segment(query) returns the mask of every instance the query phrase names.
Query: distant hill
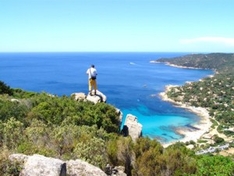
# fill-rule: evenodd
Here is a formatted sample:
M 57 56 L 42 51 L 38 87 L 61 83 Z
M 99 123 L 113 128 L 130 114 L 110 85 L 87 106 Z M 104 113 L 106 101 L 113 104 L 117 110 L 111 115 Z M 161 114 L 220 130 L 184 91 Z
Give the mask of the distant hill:
M 234 53 L 211 53 L 209 54 L 191 54 L 183 56 L 172 58 L 162 58 L 155 60 L 158 62 L 160 62 L 172 64 L 179 66 L 187 67 L 191 67 L 207 69 L 213 69 L 221 73 L 234 73 Z
M 216 74 L 213 76 L 204 78 L 196 82 L 189 82 L 182 86 L 176 86 L 166 91 L 168 98 L 180 104 L 192 107 L 201 107 L 207 109 L 209 113 L 212 124 L 211 130 L 215 129 L 219 132 L 216 136 L 212 134 L 212 139 L 217 142 L 218 141 L 222 144 L 229 144 L 230 141 L 233 141 L 230 144 L 233 149 L 234 143 L 234 101 L 234 54 L 214 53 L 209 54 L 192 54 L 179 57 L 171 58 L 162 58 L 155 61 L 161 63 L 166 63 L 170 65 L 186 67 L 200 68 L 205 69 L 212 69 L 216 71 Z M 202 137 L 199 142 L 200 145 L 206 146 L 207 150 L 211 146 L 213 146 L 213 142 L 209 145 L 206 138 L 202 139 Z

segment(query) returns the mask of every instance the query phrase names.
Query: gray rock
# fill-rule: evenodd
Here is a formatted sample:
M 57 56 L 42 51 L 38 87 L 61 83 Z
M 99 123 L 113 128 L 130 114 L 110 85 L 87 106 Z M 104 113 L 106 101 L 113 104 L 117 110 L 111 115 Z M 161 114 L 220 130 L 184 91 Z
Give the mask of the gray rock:
M 49 158 L 44 156 L 35 154 L 35 155 L 30 156 L 27 161 L 24 165 L 24 169 L 22 170 L 20 175 L 23 176 L 49 176 L 66 176 L 66 163 L 61 160 L 53 158 Z
M 113 172 L 112 175 L 115 176 L 127 176 L 126 172 L 125 174 L 124 172 L 125 168 L 122 166 L 117 166 L 114 168 L 117 172 L 114 174 Z
M 105 172 L 101 170 L 101 169 L 90 164 L 81 160 L 77 159 L 75 160 L 71 160 L 67 161 L 67 174 L 70 176 L 82 176 L 80 175 L 85 176 L 106 176 Z
M 134 141 L 138 138 L 142 136 L 142 125 L 139 123 L 138 122 L 137 117 L 133 115 L 129 114 L 127 114 L 125 122 L 125 125 L 123 125 L 127 128 L 128 132 L 128 135 L 131 136 Z
M 113 167 L 108 164 L 107 165 L 105 169 L 105 174 L 106 172 L 107 176 L 127 176 L 126 172 L 125 174 L 124 172 L 125 168 L 122 166 L 117 166 Z
M 15 102 L 19 103 L 20 101 L 20 100 L 13 98 L 9 101 L 14 102 Z
M 107 99 L 105 95 L 101 92 L 97 90 L 96 93 L 96 94 L 95 96 L 93 92 L 92 95 L 90 95 L 88 94 L 86 98 L 86 100 L 90 101 L 96 104 L 97 103 L 102 102 L 106 102 Z
M 101 92 L 97 90 L 96 93 L 96 94 L 95 96 L 93 92 L 92 95 L 88 95 L 90 94 L 86 95 L 86 94 L 81 92 L 79 93 L 72 93 L 71 96 L 74 97 L 75 100 L 78 101 L 82 100 L 85 101 L 87 100 L 93 102 L 95 104 L 101 102 L 105 102 L 107 101 L 107 97 Z
M 9 156 L 9 158 L 12 162 L 14 160 L 19 162 L 22 163 L 23 168 L 20 173 L 20 176 L 67 176 L 65 175 L 74 176 L 106 176 L 105 172 L 101 170 L 101 169 L 90 164 L 84 161 L 78 159 L 76 160 L 63 161 L 59 159 L 51 158 L 36 154 L 29 156 L 22 154 L 13 154 Z
M 9 157 L 10 160 L 13 161 L 17 161 L 23 163 L 25 163 L 28 159 L 29 156 L 22 154 L 11 154 Z
M 86 98 L 86 97 L 85 93 L 75 93 L 71 94 L 72 98 L 73 96 L 76 101 L 85 100 Z

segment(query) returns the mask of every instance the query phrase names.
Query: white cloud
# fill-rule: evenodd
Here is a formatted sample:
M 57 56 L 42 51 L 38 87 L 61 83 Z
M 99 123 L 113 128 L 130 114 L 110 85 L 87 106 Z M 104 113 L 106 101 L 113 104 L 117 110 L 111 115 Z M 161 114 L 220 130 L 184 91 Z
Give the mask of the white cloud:
M 234 38 L 230 38 L 218 37 L 199 37 L 199 38 L 183 39 L 180 40 L 180 43 L 183 44 L 200 44 L 204 43 L 215 44 L 221 45 L 232 46 L 230 47 L 234 46 Z

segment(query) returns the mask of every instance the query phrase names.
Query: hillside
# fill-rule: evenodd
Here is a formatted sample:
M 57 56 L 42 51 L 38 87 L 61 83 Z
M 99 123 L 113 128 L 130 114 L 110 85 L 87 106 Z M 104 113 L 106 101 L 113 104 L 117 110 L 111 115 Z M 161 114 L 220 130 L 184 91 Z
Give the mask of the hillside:
M 168 63 L 171 64 L 184 67 L 190 67 L 206 69 L 212 69 L 221 73 L 230 73 L 234 74 L 234 54 L 218 53 L 213 53 L 209 54 L 192 54 L 179 57 L 172 58 L 162 58 L 155 60 L 158 62 Z

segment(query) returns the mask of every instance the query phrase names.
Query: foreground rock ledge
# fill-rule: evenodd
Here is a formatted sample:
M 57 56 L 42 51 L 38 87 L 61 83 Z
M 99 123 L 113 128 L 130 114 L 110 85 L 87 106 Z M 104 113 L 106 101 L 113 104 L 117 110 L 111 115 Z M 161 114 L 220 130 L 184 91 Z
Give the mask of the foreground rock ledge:
M 73 176 L 106 176 L 107 174 L 99 168 L 79 159 L 66 161 L 61 161 L 63 160 L 43 156 L 41 155 L 35 154 L 31 156 L 29 156 L 22 154 L 13 154 L 8 157 L 12 161 L 17 161 L 23 164 L 23 168 L 20 173 L 20 176 L 64 176 L 68 175 Z M 114 175 L 119 176 L 126 176 L 126 175 L 123 171 L 119 170 L 119 172 Z

